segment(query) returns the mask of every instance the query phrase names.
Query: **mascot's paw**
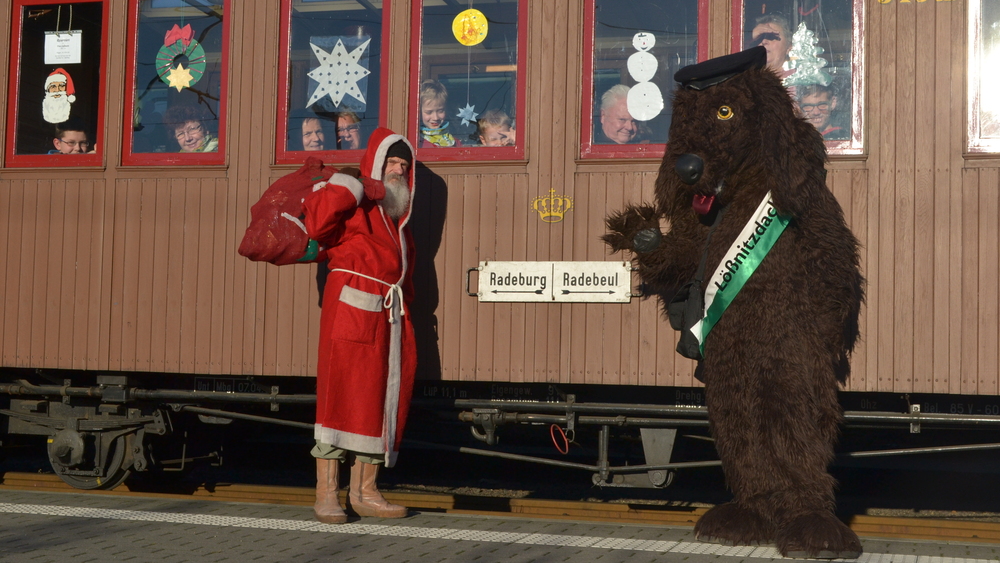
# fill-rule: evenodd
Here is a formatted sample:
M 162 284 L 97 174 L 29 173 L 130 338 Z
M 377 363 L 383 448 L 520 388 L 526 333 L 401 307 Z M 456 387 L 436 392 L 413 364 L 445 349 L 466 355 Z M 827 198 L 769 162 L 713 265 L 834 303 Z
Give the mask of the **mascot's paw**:
M 613 251 L 627 250 L 635 252 L 650 252 L 660 245 L 660 229 L 658 216 L 654 208 L 650 204 L 640 206 L 630 206 L 624 210 L 616 213 L 607 218 L 606 223 L 609 233 L 602 237 L 605 243 L 609 245 Z
M 860 556 L 862 549 L 858 536 L 830 512 L 816 512 L 790 519 L 777 533 L 776 544 L 780 552 L 786 557 L 800 559 L 854 559 Z
M 731 502 L 713 507 L 700 518 L 695 526 L 695 533 L 696 539 L 703 542 L 727 545 L 759 545 L 766 544 L 774 540 L 775 531 L 771 525 L 757 512 Z

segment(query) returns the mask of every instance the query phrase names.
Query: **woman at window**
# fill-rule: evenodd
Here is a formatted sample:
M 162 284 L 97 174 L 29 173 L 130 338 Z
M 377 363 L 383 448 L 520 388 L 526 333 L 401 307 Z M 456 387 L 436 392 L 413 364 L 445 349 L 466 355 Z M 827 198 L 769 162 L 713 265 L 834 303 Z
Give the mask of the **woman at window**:
M 179 146 L 179 152 L 184 153 L 207 152 L 218 152 L 218 139 L 212 136 L 205 126 L 201 111 L 198 107 L 190 105 L 180 105 L 169 108 L 163 118 L 168 131 L 173 135 Z

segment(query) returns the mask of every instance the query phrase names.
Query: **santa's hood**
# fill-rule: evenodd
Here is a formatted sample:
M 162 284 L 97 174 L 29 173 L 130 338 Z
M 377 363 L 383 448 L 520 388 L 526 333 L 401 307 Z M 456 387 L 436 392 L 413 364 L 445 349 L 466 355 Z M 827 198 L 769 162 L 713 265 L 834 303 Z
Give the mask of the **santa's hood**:
M 415 158 L 415 152 L 410 141 L 401 135 L 393 133 L 389 128 L 380 127 L 375 130 L 369 138 L 367 151 L 361 159 L 360 166 L 363 176 L 369 177 L 376 180 L 381 180 L 387 152 L 390 146 L 399 141 L 405 142 L 410 151 Z M 412 160 L 409 172 L 409 184 L 412 193 L 415 164 Z
M 369 136 L 368 147 L 360 162 L 360 168 L 363 176 L 381 181 L 383 170 L 387 157 L 387 152 L 392 145 L 399 141 L 404 142 L 409 149 L 412 158 L 408 176 L 408 184 L 411 195 L 407 212 L 403 216 L 399 224 L 401 229 L 408 221 L 413 208 L 413 203 L 415 196 L 415 152 L 411 143 L 404 137 L 391 131 L 389 128 L 379 127 Z

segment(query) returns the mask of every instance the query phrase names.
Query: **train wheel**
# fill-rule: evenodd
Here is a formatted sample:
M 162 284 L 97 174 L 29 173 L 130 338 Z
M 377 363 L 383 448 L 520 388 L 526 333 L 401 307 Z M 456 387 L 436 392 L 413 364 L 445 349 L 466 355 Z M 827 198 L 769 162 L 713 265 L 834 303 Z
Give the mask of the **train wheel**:
M 74 432 L 66 434 L 62 431 L 48 441 L 48 453 L 51 464 L 56 474 L 65 482 L 75 488 L 89 490 L 99 489 L 108 490 L 115 488 L 127 479 L 131 473 L 131 465 L 130 444 L 134 435 L 128 434 L 113 436 L 100 435 L 92 437 L 96 440 L 110 440 L 102 464 L 98 453 L 99 449 L 85 444 L 83 438 Z

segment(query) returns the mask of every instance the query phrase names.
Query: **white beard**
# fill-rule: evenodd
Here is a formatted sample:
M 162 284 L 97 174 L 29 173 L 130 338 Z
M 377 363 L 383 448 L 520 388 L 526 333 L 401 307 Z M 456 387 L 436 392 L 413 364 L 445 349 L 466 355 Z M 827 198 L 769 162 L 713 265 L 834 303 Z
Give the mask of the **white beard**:
M 381 203 L 382 207 L 391 218 L 398 219 L 406 212 L 409 206 L 410 196 L 408 185 L 403 177 L 397 174 L 389 174 L 384 181 L 386 192 L 385 196 Z
M 46 93 L 43 103 L 43 117 L 47 122 L 55 124 L 62 123 L 69 119 L 71 107 L 71 103 L 65 93 L 59 97 L 53 97 L 52 93 Z

